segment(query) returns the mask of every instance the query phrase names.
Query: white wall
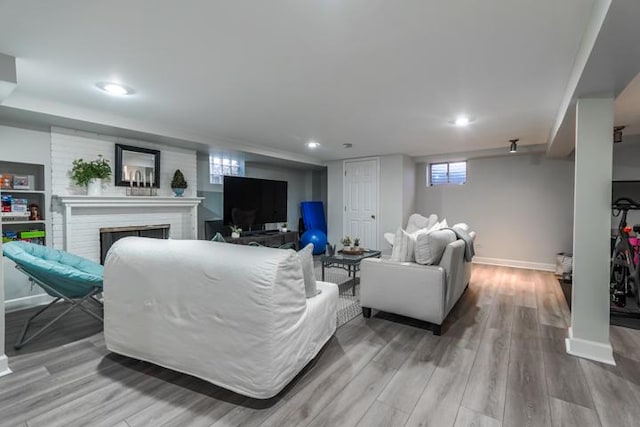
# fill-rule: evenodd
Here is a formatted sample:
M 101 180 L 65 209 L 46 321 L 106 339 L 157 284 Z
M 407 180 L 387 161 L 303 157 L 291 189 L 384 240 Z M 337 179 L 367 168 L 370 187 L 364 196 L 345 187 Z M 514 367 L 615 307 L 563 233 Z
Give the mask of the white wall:
M 415 212 L 416 208 L 416 167 L 414 159 L 407 156 L 403 156 L 403 172 L 404 176 L 403 187 L 403 219 L 402 224 L 406 224 L 410 215 Z
M 385 252 L 391 248 L 382 237 L 383 233 L 389 231 L 395 232 L 398 226 L 405 226 L 408 216 L 413 212 L 415 204 L 415 165 L 413 159 L 403 155 L 379 156 L 380 164 L 379 191 L 378 234 L 378 247 Z M 344 160 L 328 162 L 327 176 L 328 220 L 328 241 L 333 244 L 339 244 L 343 234 L 343 214 L 344 210 L 343 189 L 344 179 L 343 168 Z
M 332 161 L 327 163 L 327 220 L 328 234 L 327 239 L 329 243 L 338 245 L 343 235 L 343 214 L 344 210 L 343 195 L 343 172 L 343 161 Z
M 223 196 L 221 184 L 210 184 L 209 155 L 202 153 L 197 153 L 197 178 L 198 196 L 204 198 L 198 209 L 198 238 L 203 240 L 205 236 L 204 229 L 204 221 L 211 220 L 219 220 L 223 218 Z
M 441 218 L 446 218 L 450 224 L 466 222 L 477 232 L 476 253 L 479 260 L 491 261 L 498 260 L 519 266 L 537 268 L 553 268 L 556 252 L 570 252 L 572 248 L 573 196 L 573 161 L 550 159 L 540 154 L 521 155 L 474 159 L 468 160 L 467 185 L 426 187 L 426 167 L 428 159 L 419 163 L 416 168 L 417 196 L 417 212 L 424 214 L 436 213 Z
M 81 158 L 91 160 L 102 154 L 110 163 L 115 173 L 115 144 L 117 143 L 160 150 L 160 185 L 158 196 L 173 196 L 170 185 L 175 169 L 181 169 L 188 184 L 184 197 L 194 197 L 197 193 L 196 151 L 154 143 L 106 136 L 60 128 L 52 128 L 51 136 L 52 176 L 52 191 L 54 196 L 77 194 L 86 194 L 86 189 L 75 187 L 68 174 L 74 159 Z M 150 208 L 129 208 L 125 211 L 114 209 L 102 209 L 98 211 L 87 208 L 82 211 L 80 215 L 72 217 L 70 241 L 66 250 L 99 262 L 99 228 L 124 226 L 158 224 L 171 224 L 170 235 L 174 239 L 190 238 L 194 219 L 190 210 L 183 208 L 148 207 Z M 53 235 L 53 246 L 62 249 L 64 245 L 63 214 L 62 207 L 54 201 L 52 205 Z M 113 176 L 103 187 L 103 195 L 126 196 L 126 187 L 115 187 Z
M 44 165 L 46 195 L 45 200 L 48 208 L 50 204 L 51 164 L 50 134 L 48 131 L 0 125 L 0 160 Z M 20 309 L 46 299 L 44 292 L 38 287 L 32 287 L 26 277 L 15 269 L 15 264 L 8 259 L 4 259 L 4 296 L 6 303 L 6 309 L 10 311 Z M 46 229 L 48 236 L 48 244 L 52 243 L 51 226 L 51 212 L 47 209 L 45 214 L 48 221 Z

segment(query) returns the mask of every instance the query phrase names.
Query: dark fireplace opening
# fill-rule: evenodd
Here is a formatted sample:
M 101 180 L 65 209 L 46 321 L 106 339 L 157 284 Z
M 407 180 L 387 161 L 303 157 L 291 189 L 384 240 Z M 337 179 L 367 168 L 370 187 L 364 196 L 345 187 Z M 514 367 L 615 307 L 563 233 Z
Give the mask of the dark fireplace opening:
M 100 234 L 100 263 L 104 265 L 107 253 L 113 244 L 118 240 L 125 237 L 132 236 L 144 237 L 162 239 L 168 239 L 169 237 L 170 224 L 161 224 L 159 225 L 131 226 L 102 228 L 99 230 Z

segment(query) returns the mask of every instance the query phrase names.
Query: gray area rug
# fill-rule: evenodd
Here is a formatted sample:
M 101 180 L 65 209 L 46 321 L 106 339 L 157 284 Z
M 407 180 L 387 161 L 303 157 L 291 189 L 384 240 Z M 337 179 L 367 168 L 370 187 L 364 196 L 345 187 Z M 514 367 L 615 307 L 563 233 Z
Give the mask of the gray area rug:
M 354 297 L 352 290 L 352 280 L 344 270 L 337 268 L 327 268 L 325 271 L 325 281 L 337 284 L 339 288 L 339 298 L 337 314 L 337 326 L 340 327 L 361 314 L 361 310 L 359 302 L 359 282 L 356 286 L 356 292 Z M 314 261 L 316 279 L 321 280 L 322 276 L 320 259 L 317 256 Z

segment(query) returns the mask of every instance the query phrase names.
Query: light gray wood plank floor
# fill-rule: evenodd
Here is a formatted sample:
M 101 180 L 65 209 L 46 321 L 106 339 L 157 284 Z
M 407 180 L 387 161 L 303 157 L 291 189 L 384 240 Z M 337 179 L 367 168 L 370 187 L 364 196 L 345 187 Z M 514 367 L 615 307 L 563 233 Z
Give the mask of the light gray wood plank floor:
M 443 335 L 438 338 L 416 321 L 378 312 L 370 319 L 357 318 L 340 328 L 313 362 L 277 397 L 263 401 L 243 397 L 195 378 L 143 362 L 110 353 L 105 346 L 101 325 L 79 311 L 69 316 L 44 337 L 16 352 L 12 345 L 30 310 L 6 315 L 7 349 L 12 375 L 0 378 L 0 426 L 36 427 L 105 426 L 129 427 L 138 426 L 352 426 L 365 427 L 436 426 L 440 427 L 485 426 L 640 426 L 640 331 L 611 327 L 611 337 L 618 366 L 608 366 L 567 356 L 563 345 L 570 314 L 555 277 L 551 273 L 490 266 L 475 265 L 470 285 L 443 326 Z

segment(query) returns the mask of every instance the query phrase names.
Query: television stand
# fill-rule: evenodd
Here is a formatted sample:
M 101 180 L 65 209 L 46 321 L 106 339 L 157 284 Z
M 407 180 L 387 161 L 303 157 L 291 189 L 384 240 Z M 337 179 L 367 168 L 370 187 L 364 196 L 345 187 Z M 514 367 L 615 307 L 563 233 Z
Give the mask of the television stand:
M 269 230 L 267 231 L 260 231 L 247 233 L 243 233 L 240 238 L 226 238 L 227 243 L 246 245 L 253 243 L 256 243 L 263 246 L 272 247 L 279 247 L 291 242 L 297 251 L 299 247 L 299 237 L 297 231 L 292 231 L 282 232 L 278 230 Z
M 252 237 L 264 235 L 270 235 L 279 234 L 280 232 L 279 230 L 276 229 L 272 230 L 252 230 L 240 233 L 242 237 Z

